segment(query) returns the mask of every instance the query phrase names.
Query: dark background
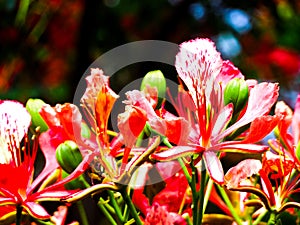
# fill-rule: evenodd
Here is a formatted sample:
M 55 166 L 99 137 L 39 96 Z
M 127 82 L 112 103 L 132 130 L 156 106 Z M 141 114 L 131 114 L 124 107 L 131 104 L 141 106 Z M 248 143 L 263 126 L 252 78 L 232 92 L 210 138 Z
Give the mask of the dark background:
M 24 102 L 31 97 L 38 97 L 52 104 L 72 101 L 75 90 L 81 77 L 92 62 L 107 51 L 126 43 L 141 40 L 163 40 L 178 44 L 196 37 L 207 37 L 212 39 L 216 42 L 218 50 L 222 52 L 223 58 L 232 60 L 241 70 L 247 78 L 280 82 L 281 88 L 281 96 L 292 106 L 296 93 L 299 89 L 300 13 L 300 1 L 274 0 L 257 0 L 245 1 L 223 0 L 200 1 L 178 0 L 143 1 L 133 0 L 70 0 L 43 0 L 37 1 L 19 0 L 1 1 L 0 6 L 0 76 L 0 99 L 17 99 Z M 127 67 L 119 71 L 121 77 L 114 83 L 113 89 L 117 92 L 127 83 L 139 77 L 154 69 L 161 69 L 167 77 L 176 79 L 176 71 L 169 66 L 155 63 L 141 63 Z

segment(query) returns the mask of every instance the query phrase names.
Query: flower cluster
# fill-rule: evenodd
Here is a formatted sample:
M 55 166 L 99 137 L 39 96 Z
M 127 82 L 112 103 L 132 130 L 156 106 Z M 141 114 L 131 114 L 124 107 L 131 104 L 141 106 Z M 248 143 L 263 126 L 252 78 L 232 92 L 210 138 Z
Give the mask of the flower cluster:
M 299 192 L 300 164 L 300 94 L 293 109 L 281 101 L 277 101 L 279 94 L 279 84 L 245 79 L 244 75 L 229 60 L 223 60 L 212 41 L 208 39 L 195 39 L 181 44 L 175 62 L 179 82 L 176 96 L 172 96 L 163 74 L 159 70 L 149 72 L 142 81 L 140 90 L 127 91 L 124 102 L 119 102 L 120 96 L 113 91 L 109 84 L 109 77 L 99 68 L 91 69 L 90 75 L 86 77 L 87 87 L 82 97 L 80 106 L 68 103 L 51 106 L 38 99 L 30 99 L 25 107 L 19 102 L 7 100 L 0 101 L 0 115 L 2 120 L 0 132 L 0 222 L 7 224 L 65 224 L 68 206 L 76 204 L 80 212 L 82 225 L 90 224 L 82 206 L 82 199 L 89 198 L 95 199 L 97 205 L 110 224 L 166 225 L 233 224 L 257 224 L 267 222 L 271 224 L 280 224 L 284 215 L 296 223 L 300 202 L 295 193 Z M 124 107 L 124 112 L 119 114 L 116 123 L 119 130 L 113 131 L 109 120 L 114 107 Z M 57 211 L 52 214 L 42 202 L 55 201 L 60 205 Z M 41 164 L 37 158 L 40 151 L 46 161 Z M 172 103 L 173 109 L 167 106 Z

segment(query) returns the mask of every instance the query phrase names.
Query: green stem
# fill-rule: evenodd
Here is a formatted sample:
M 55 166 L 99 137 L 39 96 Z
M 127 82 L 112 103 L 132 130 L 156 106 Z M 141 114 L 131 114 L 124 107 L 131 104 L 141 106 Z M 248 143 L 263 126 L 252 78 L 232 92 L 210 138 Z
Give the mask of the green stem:
M 124 208 L 123 217 L 124 221 L 128 221 L 129 216 L 129 212 L 128 207 L 126 204 Z
M 178 161 L 186 178 L 189 185 L 192 181 L 192 179 L 184 162 L 182 158 L 178 158 Z
M 115 212 L 119 220 L 123 223 L 124 221 L 124 216 L 123 218 L 121 210 L 117 202 L 116 201 L 114 194 L 114 192 L 110 190 L 108 190 L 108 193 L 110 198 L 110 202 L 111 202 L 113 207 L 115 210 Z
M 107 218 L 111 225 L 118 225 L 116 221 L 115 220 L 108 211 L 105 207 L 103 203 L 101 202 L 97 204 L 99 205 L 98 206 L 106 218 Z
M 252 224 L 253 225 L 258 225 L 263 218 L 267 213 L 268 212 L 266 209 L 266 211 L 260 214 Z
M 104 205 L 106 209 L 107 209 L 109 213 L 114 214 L 116 214 L 115 210 L 109 203 L 108 205 L 108 201 L 104 200 L 101 196 L 98 202 L 98 205 L 102 204 L 103 205 Z
M 21 224 L 22 210 L 23 210 L 22 206 L 18 205 L 16 207 L 16 225 L 20 225 Z
M 30 2 L 29 0 L 21 0 L 19 5 L 19 9 L 18 9 L 15 21 L 15 24 L 21 26 L 25 23 L 26 18 Z
M 188 225 L 193 225 L 191 220 L 188 214 L 187 215 L 183 215 L 183 217 L 185 220 L 187 224 Z
M 216 185 L 221 195 L 230 211 L 232 215 L 235 220 L 235 221 L 238 225 L 242 225 L 242 222 L 240 218 L 236 212 L 226 192 L 223 187 L 219 186 L 221 185 Z
M 199 200 L 199 193 L 196 188 L 197 180 L 197 169 L 193 164 L 193 160 L 191 163 L 192 174 L 192 178 L 191 181 L 190 186 L 192 193 L 193 204 L 192 208 L 193 222 L 194 225 L 197 225 L 198 218 L 199 212 L 198 214 Z
M 203 206 L 203 210 L 204 208 L 203 213 L 204 213 L 208 203 L 211 192 L 213 186 L 213 182 L 214 183 L 212 179 L 209 178 L 209 179 L 206 189 L 204 199 Z
M 125 186 L 120 189 L 120 192 L 126 204 L 127 204 L 131 214 L 135 221 L 136 225 L 143 225 L 143 224 L 140 219 L 135 207 L 128 194 L 126 188 L 126 186 Z
M 204 206 L 204 198 L 205 192 L 206 176 L 206 170 L 204 168 L 200 168 L 202 169 L 201 173 L 200 182 L 199 199 L 199 203 L 200 205 L 198 214 L 197 225 L 201 225 L 202 224 L 202 220 L 205 209 Z M 202 167 L 204 166 L 203 164 Z
M 88 219 L 86 213 L 84 206 L 82 202 L 83 201 L 77 201 L 76 203 L 78 210 L 82 223 L 82 225 L 89 225 Z
M 277 221 L 276 216 L 277 216 L 276 212 L 272 211 L 274 212 L 271 212 L 270 217 L 267 223 L 267 225 L 276 225 L 277 223 Z

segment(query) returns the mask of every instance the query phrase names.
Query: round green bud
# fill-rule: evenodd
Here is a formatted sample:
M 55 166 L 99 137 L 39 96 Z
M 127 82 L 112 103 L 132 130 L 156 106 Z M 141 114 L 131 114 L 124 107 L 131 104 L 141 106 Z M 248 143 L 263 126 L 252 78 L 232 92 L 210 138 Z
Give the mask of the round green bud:
M 34 128 L 39 127 L 40 127 L 40 131 L 43 132 L 49 129 L 46 123 L 43 119 L 39 113 L 39 111 L 41 108 L 45 103 L 43 100 L 39 99 L 29 99 L 26 104 L 26 108 L 27 110 L 30 114 L 32 119 L 32 125 Z
M 89 185 L 87 181 L 85 179 L 83 175 L 78 176 L 80 177 L 75 178 L 75 179 L 70 181 L 64 185 L 66 189 L 70 190 L 81 189 L 83 190 L 84 189 L 89 187 Z M 66 171 L 62 170 L 62 177 L 65 178 L 69 176 L 69 175 Z
M 245 80 L 237 78 L 235 78 L 228 82 L 228 83 L 225 88 L 224 93 L 224 101 L 225 105 L 230 104 L 228 103 L 233 103 L 234 107 L 234 112 L 236 113 L 241 111 L 245 106 L 248 100 L 248 96 L 249 92 L 248 86 Z
M 148 84 L 151 87 L 155 87 L 157 88 L 158 96 L 158 104 L 156 105 L 160 106 L 162 102 L 165 97 L 166 89 L 166 80 L 163 74 L 160 70 L 154 70 L 156 71 L 151 71 L 146 74 L 142 81 L 140 89 L 141 91 L 145 91 Z
M 299 141 L 296 148 L 296 156 L 299 161 L 300 161 L 300 141 Z
M 70 140 L 68 140 L 58 146 L 56 150 L 56 157 L 57 161 L 63 170 L 64 170 L 68 173 L 72 173 L 81 162 L 82 162 L 83 158 L 81 153 L 76 143 Z

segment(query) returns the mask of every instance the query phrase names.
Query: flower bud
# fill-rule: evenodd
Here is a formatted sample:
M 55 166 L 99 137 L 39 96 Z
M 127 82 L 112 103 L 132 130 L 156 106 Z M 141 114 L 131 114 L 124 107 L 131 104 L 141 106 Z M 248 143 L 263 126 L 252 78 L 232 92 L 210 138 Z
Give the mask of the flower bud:
M 142 81 L 141 85 L 140 90 L 144 91 L 147 90 L 147 85 L 151 86 L 149 87 L 153 87 L 157 88 L 158 99 L 157 108 L 159 108 L 165 96 L 166 90 L 166 80 L 163 74 L 160 70 L 154 70 L 156 71 L 151 71 L 146 74 Z
M 56 150 L 56 157 L 57 161 L 62 168 L 64 170 L 68 173 L 72 173 L 81 162 L 83 159 L 80 151 L 76 143 L 72 141 L 68 140 L 58 146 Z
M 82 190 L 89 187 L 89 185 L 87 181 L 85 179 L 83 175 L 78 176 L 80 177 L 75 178 L 75 179 L 70 181 L 64 185 L 67 190 L 71 190 L 80 189 Z M 62 170 L 62 177 L 65 178 L 69 176 L 69 175 L 66 171 Z
M 224 91 L 224 101 L 225 105 L 230 104 L 228 103 L 233 103 L 234 107 L 234 111 L 235 113 L 239 112 L 243 109 L 246 104 L 248 100 L 248 94 L 249 92 L 247 84 L 245 80 L 237 78 L 235 78 L 228 82 L 228 83 Z
M 300 141 L 299 141 L 296 147 L 296 156 L 299 161 L 300 161 Z
M 32 125 L 34 128 L 39 127 L 40 127 L 40 131 L 43 132 L 49 129 L 46 123 L 43 119 L 39 113 L 40 108 L 46 103 L 40 99 L 29 99 L 26 104 L 26 108 L 28 112 L 29 112 L 32 118 Z

